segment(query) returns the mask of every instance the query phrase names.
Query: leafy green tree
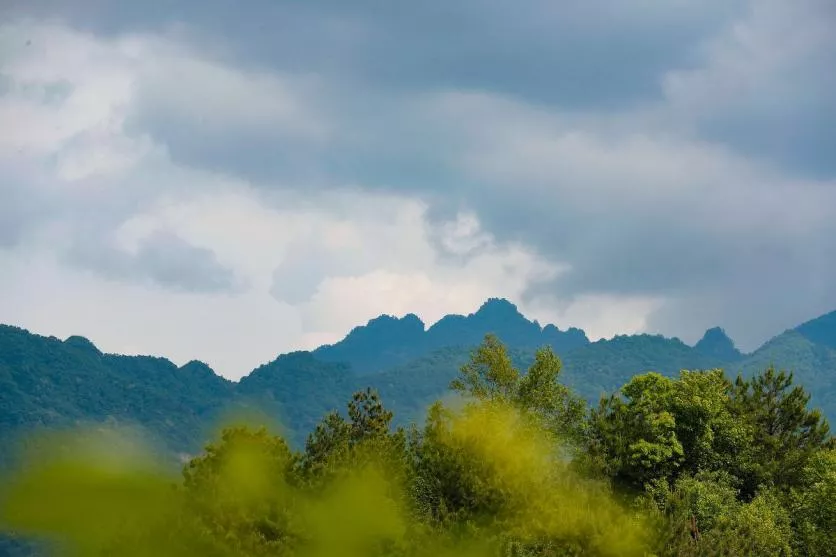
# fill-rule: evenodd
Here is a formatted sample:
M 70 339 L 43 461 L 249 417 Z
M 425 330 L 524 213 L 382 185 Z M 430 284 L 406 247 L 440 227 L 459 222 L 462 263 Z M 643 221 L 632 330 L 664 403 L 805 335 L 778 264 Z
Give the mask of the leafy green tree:
M 808 408 L 810 397 L 789 374 L 770 368 L 750 379 L 730 381 L 722 370 L 682 371 L 676 379 L 657 373 L 638 374 L 586 416 L 586 404 L 562 383 L 563 363 L 548 347 L 538 350 L 532 359 L 521 359 L 488 334 L 450 386 L 467 400 L 456 411 L 438 402 L 430 408 L 422 427 L 392 429 L 394 417 L 375 390 L 355 391 L 344 414 L 331 411 L 313 428 L 301 453 L 292 451 L 286 441 L 263 428 L 231 427 L 184 468 L 182 482 L 122 455 L 111 464 L 99 454 L 35 460 L 0 500 L 0 516 L 14 533 L 62 534 L 84 554 L 234 557 L 280 555 L 323 557 L 327 555 L 427 557 L 431 555 L 507 556 L 644 555 L 649 548 L 657 557 L 711 555 L 836 555 L 836 448 L 825 419 Z M 592 462 L 607 478 L 576 474 Z M 654 543 L 646 544 L 644 523 L 652 520 Z M 311 365 L 310 358 L 298 355 L 296 365 Z M 635 513 L 624 512 L 624 502 L 633 503 Z M 566 441 L 577 442 L 567 456 Z
M 658 479 L 648 484 L 644 503 L 650 504 L 657 515 L 657 526 L 656 549 L 660 555 L 699 555 L 703 554 L 705 536 L 718 537 L 718 533 L 728 530 L 738 509 L 737 493 L 728 476 L 720 473 L 701 473 L 694 477 L 688 476 L 682 477 L 671 487 L 666 480 Z
M 742 486 L 742 496 L 752 498 L 760 485 L 770 485 L 785 489 L 800 485 L 803 472 L 810 459 L 821 447 L 834 447 L 834 440 L 830 433 L 829 425 L 817 409 L 808 409 L 810 396 L 800 385 L 793 385 L 793 374 L 770 367 L 747 381 L 738 375 L 731 396 L 731 405 L 736 418 L 750 429 L 752 437 L 741 457 L 746 467 L 740 471 Z
M 578 396 L 567 386 L 559 382 L 563 364 L 559 357 L 552 352 L 551 348 L 546 347 L 538 350 L 535 355 L 535 360 L 526 373 L 518 382 L 514 399 L 515 406 L 525 412 L 531 412 L 540 417 L 548 430 L 568 440 L 575 442 L 580 440 L 585 431 L 585 416 L 587 408 L 586 401 Z
M 407 433 L 402 427 L 391 432 L 393 413 L 385 408 L 377 392 L 371 389 L 355 392 L 348 404 L 347 420 L 335 412 L 329 413 L 309 436 L 303 453 L 297 458 L 296 469 L 302 482 L 323 486 L 336 475 L 369 462 L 388 467 L 388 473 L 403 479 L 407 471 Z
M 450 436 L 450 424 L 453 418 L 452 412 L 437 402 L 429 410 L 425 425 L 419 436 L 413 440 L 412 450 L 416 456 L 415 467 L 415 480 L 412 487 L 416 508 L 435 528 L 474 528 L 483 520 L 496 514 L 501 504 L 501 495 L 480 480 L 473 456 L 465 447 L 453 447 L 448 440 Z
M 798 484 L 800 474 L 810 455 L 821 447 L 833 443 L 828 426 L 818 411 L 807 409 L 809 397 L 800 386 L 792 386 L 792 376 L 771 368 L 749 380 L 738 378 L 733 385 L 721 370 L 682 371 L 678 379 L 672 379 L 653 373 L 636 376 L 616 394 L 603 400 L 591 417 L 590 450 L 607 473 L 627 485 L 640 489 L 650 481 L 661 479 L 672 481 L 682 474 L 694 475 L 701 471 L 728 470 L 742 497 L 748 500 L 755 496 L 760 485 L 774 485 L 785 489 Z
M 836 449 L 823 449 L 812 455 L 802 474 L 802 487 L 793 488 L 790 500 L 791 515 L 795 533 L 794 546 L 798 554 L 815 555 L 824 557 L 836 555 Z
M 495 335 L 488 334 L 481 345 L 472 353 L 470 361 L 460 368 L 460 376 L 451 382 L 452 390 L 480 401 L 488 401 L 509 404 L 532 417 L 542 421 L 548 430 L 568 441 L 578 441 L 582 434 L 587 403 L 559 381 L 563 363 L 548 346 L 537 350 L 534 361 L 525 374 L 521 374 L 514 366 L 506 348 Z
M 459 377 L 451 382 L 451 388 L 455 391 L 472 397 L 478 400 L 497 400 L 510 401 L 516 396 L 520 377 L 519 371 L 513 366 L 506 347 L 500 341 L 494 334 L 488 334 L 481 345 L 473 352 L 469 361 L 461 367 Z
M 668 487 L 667 482 L 659 481 L 648 487 L 648 499 L 654 502 L 659 519 L 657 533 L 657 554 L 665 556 L 736 556 L 740 555 L 763 556 L 791 556 L 792 552 L 790 544 L 792 537 L 789 515 L 777 496 L 770 492 L 763 492 L 749 503 L 741 502 L 728 474 L 716 472 L 702 472 L 695 476 L 683 476 L 676 481 L 673 487 Z
M 223 430 L 220 442 L 208 445 L 203 455 L 190 461 L 183 471 L 183 485 L 189 512 L 197 517 L 210 538 L 221 541 L 231 551 L 253 555 L 284 554 L 292 543 L 302 535 L 293 522 L 295 502 L 288 484 L 293 464 L 292 454 L 282 438 L 270 434 L 264 427 L 255 430 L 245 427 L 233 427 Z
M 636 376 L 615 395 L 602 399 L 598 409 L 592 412 L 590 444 L 589 449 L 601 464 L 604 472 L 627 485 L 641 490 L 649 482 L 672 478 L 685 460 L 685 451 L 676 434 L 676 419 L 672 412 L 675 393 L 675 381 L 655 372 Z
M 448 533 L 457 539 L 477 539 L 492 544 L 501 555 L 642 555 L 644 544 L 641 524 L 614 502 L 606 485 L 576 476 L 556 449 L 554 438 L 539 422 L 529 419 L 515 407 L 498 401 L 471 403 L 456 412 L 438 405 L 431 410 L 416 452 L 414 495 L 418 508 L 426 513 L 427 521 L 434 530 Z
M 682 371 L 679 378 L 674 385 L 674 391 L 671 403 L 671 410 L 676 422 L 676 435 L 683 447 L 685 457 L 680 468 L 684 473 L 695 474 L 701 471 L 728 471 L 736 462 L 741 449 L 749 443 L 750 432 L 745 426 L 741 425 L 729 408 L 729 399 L 731 384 L 721 369 L 704 371 Z

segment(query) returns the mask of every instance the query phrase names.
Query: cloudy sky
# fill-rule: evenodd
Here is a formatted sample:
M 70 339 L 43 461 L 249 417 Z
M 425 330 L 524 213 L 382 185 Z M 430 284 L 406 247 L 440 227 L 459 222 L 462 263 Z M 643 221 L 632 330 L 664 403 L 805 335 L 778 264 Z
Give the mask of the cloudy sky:
M 583 2 L 466 0 L 383 1 L 379 0 L 158 0 L 111 2 L 100 0 L 10 0 L 0 11 L 0 321 L 59 337 L 82 333 L 108 352 L 163 354 L 179 364 L 198 357 L 233 379 L 282 352 L 331 342 L 378 314 L 416 313 L 430 324 L 446 313 L 470 313 L 488 296 L 509 297 L 532 319 L 586 329 L 592 339 L 645 330 L 694 342 L 709 326 L 722 325 L 743 350 L 836 306 L 836 8 L 833 0 L 587 0 Z

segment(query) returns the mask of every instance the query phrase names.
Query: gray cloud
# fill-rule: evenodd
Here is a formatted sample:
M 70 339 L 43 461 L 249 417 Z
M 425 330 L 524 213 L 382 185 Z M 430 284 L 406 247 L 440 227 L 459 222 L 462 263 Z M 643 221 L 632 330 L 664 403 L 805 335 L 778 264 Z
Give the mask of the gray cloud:
M 32 177 L 18 168 L 14 161 L 0 159 L 0 248 L 10 248 L 16 246 L 22 241 L 25 234 L 30 231 L 34 221 L 47 212 L 48 201 L 27 192 L 22 185 L 30 182 Z
M 544 290 L 569 298 L 590 293 L 662 296 L 668 303 L 650 320 L 650 328 L 692 340 L 713 323 L 726 326 L 744 348 L 750 349 L 770 335 L 836 306 L 829 284 L 836 280 L 836 188 L 831 184 L 811 184 L 788 176 L 774 177 L 768 168 L 739 168 L 732 159 L 712 169 L 723 158 L 715 154 L 703 158 L 660 142 L 645 150 L 618 147 L 610 152 L 595 152 L 601 145 L 561 146 L 559 133 L 538 157 L 531 152 L 543 146 L 531 145 L 528 156 L 500 155 L 508 150 L 489 151 L 473 159 L 487 185 L 472 202 L 488 229 L 503 237 L 520 237 L 554 259 L 568 262 L 573 268 L 550 285 L 537 287 L 529 294 L 534 298 Z M 507 183 L 521 184 L 514 190 L 497 185 Z M 502 172 L 493 182 L 490 175 Z
M 165 288 L 193 292 L 233 292 L 241 287 L 232 270 L 221 265 L 211 250 L 190 244 L 171 232 L 158 231 L 143 239 L 133 254 L 102 242 L 93 240 L 88 243 L 78 242 L 67 255 L 71 263 L 92 269 L 107 276 L 121 280 L 136 281 L 148 281 Z
M 252 2 L 245 10 L 224 0 L 164 2 L 160 0 L 139 5 L 72 0 L 38 0 L 16 8 L 26 14 L 57 15 L 100 34 L 155 29 L 182 21 L 190 26 L 178 33 L 199 44 L 201 51 L 245 70 L 324 76 L 332 89 L 320 108 L 339 114 L 349 108 L 351 128 L 370 126 L 368 119 L 392 119 L 378 105 L 380 94 L 392 98 L 445 89 L 473 89 L 502 94 L 547 107 L 608 113 L 671 100 L 679 112 L 666 117 L 671 120 L 694 120 L 687 124 L 700 136 L 820 177 L 835 170 L 826 146 L 834 141 L 833 71 L 836 60 L 835 11 L 830 0 L 701 2 L 689 1 L 649 6 L 644 2 L 602 0 L 561 7 L 545 0 L 527 0 L 517 3 L 464 1 L 451 4 L 436 0 L 393 6 L 373 1 L 344 3 L 327 0 L 300 3 Z M 218 135 L 175 112 L 146 98 L 135 124 L 151 131 L 185 162 L 225 169 L 263 179 L 290 174 L 310 181 L 326 172 L 357 175 L 370 170 L 357 161 L 363 150 L 342 155 L 347 146 L 341 143 L 324 153 L 288 140 L 280 125 L 240 135 L 231 130 Z M 190 91 L 196 103 L 226 87 L 216 78 L 214 86 L 194 91 L 186 81 L 170 81 L 168 91 Z M 423 167 L 414 158 L 397 165 L 402 177 Z M 422 141 L 411 141 L 411 148 L 420 150 Z M 241 101 L 240 110 L 250 111 L 249 103 Z
M 201 51 L 246 71 L 282 72 L 291 76 L 321 76 L 328 90 L 302 92 L 317 108 L 352 132 L 324 149 L 287 135 L 286 122 L 243 130 L 210 128 L 211 110 L 199 122 L 194 117 L 207 98 L 224 94 L 226 80 L 215 75 L 214 86 L 167 79 L 166 96 L 144 90 L 132 123 L 137 129 L 152 132 L 182 162 L 229 171 L 261 181 L 286 177 L 325 185 L 334 177 L 372 180 L 439 179 L 427 169 L 440 163 L 436 137 L 399 112 L 415 94 L 448 89 L 482 90 L 552 109 L 617 114 L 633 108 L 671 103 L 663 119 L 688 127 L 701 137 L 819 178 L 834 171 L 827 146 L 834 141 L 833 68 L 836 63 L 836 36 L 831 31 L 836 15 L 827 0 L 736 2 L 689 2 L 649 7 L 644 3 L 604 0 L 557 8 L 551 1 L 529 0 L 515 4 L 467 1 L 454 4 L 432 1 L 394 7 L 377 2 L 341 3 L 326 0 L 304 3 L 255 2 L 246 11 L 220 0 L 195 5 L 191 2 L 151 2 L 147 10 L 136 7 L 52 0 L 26 9 L 59 15 L 99 32 L 152 29 L 178 21 L 189 22 L 185 36 L 200 45 Z M 197 108 L 189 116 L 181 104 L 166 106 L 166 98 L 188 94 Z M 384 152 L 368 153 L 368 136 L 388 136 L 374 146 Z M 256 107 L 238 95 L 242 120 Z M 392 152 L 392 134 L 408 153 Z M 420 155 L 431 144 L 433 162 Z
M 336 275 L 345 275 L 349 276 L 364 269 L 362 265 L 353 254 L 339 252 L 335 253 L 326 249 L 314 242 L 294 243 L 288 252 L 274 271 L 270 294 L 277 299 L 290 304 L 298 304 L 306 302 L 311 299 L 318 289 L 323 278 Z
M 127 125 L 132 136 L 147 134 L 166 147 L 174 162 L 244 177 L 264 188 L 287 187 L 319 192 L 357 185 L 425 200 L 433 226 L 451 220 L 460 210 L 472 211 L 498 242 L 520 241 L 572 270 L 529 294 L 533 299 L 544 290 L 566 300 L 586 294 L 647 295 L 666 299 L 649 326 L 688 338 L 715 324 L 725 326 L 745 347 L 836 304 L 829 284 L 836 282 L 836 158 L 836 103 L 833 99 L 836 59 L 836 12 L 828 0 L 672 3 L 648 8 L 647 3 L 601 0 L 571 7 L 540 0 L 515 3 L 434 0 L 393 6 L 377 2 L 251 3 L 246 10 L 222 0 L 107 4 L 40 0 L 26 7 L 27 13 L 57 14 L 98 34 L 154 30 L 180 20 L 191 24 L 172 35 L 193 45 L 205 63 L 177 66 L 178 57 L 159 58 L 160 74 L 142 70 Z M 168 240 L 131 259 L 96 263 L 120 275 L 144 272 L 170 284 L 198 283 L 180 264 L 190 258 L 211 284 L 190 288 L 222 288 L 231 278 L 210 265 L 211 256 Z M 274 296 L 289 301 L 305 300 L 324 276 L 351 275 L 352 260 L 317 252 L 292 253 L 275 274 Z
M 741 153 L 771 161 L 797 174 L 818 178 L 830 178 L 836 174 L 836 163 L 830 153 L 836 141 L 836 107 L 832 96 L 836 86 L 836 34 L 836 5 L 826 0 L 810 0 L 788 3 L 777 0 L 762 0 L 751 4 L 747 16 L 701 45 L 697 67 L 680 69 L 666 73 L 664 84 L 667 100 L 686 118 L 691 120 L 696 132 L 703 138 L 727 145 Z
M 257 0 L 243 8 L 225 0 L 167 2 L 154 0 L 137 5 L 73 0 L 34 0 L 19 10 L 42 15 L 59 15 L 75 24 L 100 33 L 142 30 L 177 21 L 188 22 L 214 41 L 218 34 L 228 37 L 242 64 L 278 67 L 291 71 L 332 74 L 349 81 L 372 82 L 387 89 L 472 88 L 491 90 L 564 106 L 623 106 L 660 95 L 655 81 L 667 68 L 688 62 L 693 44 L 746 7 L 743 1 L 682 2 L 649 6 L 642 1 L 604 0 L 558 6 L 547 0 L 525 0 L 515 3 L 469 0 L 452 3 L 437 1 L 391 4 L 371 0 L 351 3 L 323 0 L 300 3 Z

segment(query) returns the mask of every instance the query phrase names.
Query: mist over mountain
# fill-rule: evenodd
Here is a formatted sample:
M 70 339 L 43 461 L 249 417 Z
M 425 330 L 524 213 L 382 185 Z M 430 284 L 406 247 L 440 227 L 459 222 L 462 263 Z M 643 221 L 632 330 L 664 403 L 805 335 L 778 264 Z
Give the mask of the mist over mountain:
M 636 374 L 653 370 L 672 377 L 683 369 L 724 368 L 730 376 L 754 373 L 772 364 L 795 372 L 797 381 L 813 394 L 812 402 L 832 418 L 836 417 L 836 311 L 775 337 L 751 354 L 742 354 L 721 327 L 710 328 L 693 347 L 676 338 L 648 334 L 622 335 L 591 342 L 579 328 L 565 330 L 526 319 L 510 301 L 493 298 L 469 315 L 447 315 L 429 328 L 413 313 L 400 318 L 383 315 L 353 329 L 342 341 L 313 350 L 284 354 L 250 372 L 237 384 L 219 376 L 206 364 L 196 360 L 179 367 L 165 358 L 104 354 L 88 339 L 74 335 L 64 340 L 36 335 L 14 326 L 0 326 L 0 439 L 7 440 L 32 429 L 104 422 L 141 425 L 173 452 L 197 452 L 218 420 L 231 413 L 259 415 L 285 430 L 293 444 L 300 444 L 324 414 L 342 409 L 352 392 L 370 387 L 377 389 L 400 423 L 420 418 L 428 404 L 447 393 L 449 384 L 487 333 L 496 334 L 508 347 L 513 360 L 520 369 L 527 369 L 537 348 L 548 345 L 563 359 L 563 381 L 594 404 L 602 394 L 612 393 Z

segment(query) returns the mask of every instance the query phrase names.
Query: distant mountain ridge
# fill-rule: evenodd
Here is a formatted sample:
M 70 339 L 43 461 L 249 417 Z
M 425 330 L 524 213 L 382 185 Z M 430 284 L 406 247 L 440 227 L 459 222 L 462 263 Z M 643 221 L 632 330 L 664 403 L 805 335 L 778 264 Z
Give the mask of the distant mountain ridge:
M 623 335 L 591 342 L 581 329 L 562 330 L 526 319 L 511 302 L 493 297 L 471 315 L 448 315 L 428 329 L 414 313 L 403 317 L 381 316 L 353 329 L 342 341 L 315 350 L 286 353 L 252 371 L 237 384 L 215 374 L 207 364 L 195 360 L 179 367 L 164 358 L 103 354 L 90 340 L 75 335 L 63 340 L 33 334 L 17 327 L 0 326 L 0 444 L 33 427 L 52 427 L 104 421 L 143 425 L 175 453 L 198 451 L 218 419 L 231 409 L 263 414 L 287 427 L 289 438 L 297 445 L 327 411 L 342 410 L 353 390 L 375 387 L 401 422 L 419 418 L 428 403 L 447 394 L 449 383 L 486 333 L 494 333 L 507 345 L 516 365 L 525 370 L 538 347 L 549 344 L 564 362 L 563 380 L 594 404 L 601 394 L 613 392 L 636 374 L 654 370 L 671 376 L 683 369 L 725 368 L 730 376 L 759 371 L 771 364 L 796 371 L 797 379 L 832 420 L 836 415 L 836 312 L 829 313 L 780 334 L 749 355 L 741 353 L 721 327 L 710 328 L 694 346 L 659 335 Z
M 793 329 L 815 344 L 823 345 L 836 350 L 836 310 L 806 322 Z
M 320 347 L 311 352 L 322 361 L 350 363 L 355 374 L 367 375 L 395 366 L 404 364 L 413 359 L 447 346 L 468 346 L 477 345 L 487 332 L 494 333 L 510 346 L 534 348 L 549 344 L 558 354 L 588 344 L 589 340 L 584 331 L 573 327 L 564 332 L 550 324 L 543 327 L 535 321 L 530 321 L 520 313 L 516 305 L 503 298 L 490 298 L 475 312 L 468 315 L 447 315 L 427 329 L 422 321 L 413 313 L 400 318 L 388 315 L 383 315 L 371 320 L 364 326 L 355 327 L 345 338 L 337 343 Z
M 60 427 L 103 422 L 140 424 L 154 432 L 159 440 L 171 447 L 182 448 L 208 433 L 209 419 L 220 411 L 234 395 L 235 384 L 217 375 L 205 363 L 191 362 L 179 368 L 168 359 L 148 356 L 125 356 L 101 353 L 87 338 L 72 336 L 63 341 L 56 338 L 36 335 L 17 327 L 0 325 L 0 440 L 6 441 L 18 433 L 42 427 Z

